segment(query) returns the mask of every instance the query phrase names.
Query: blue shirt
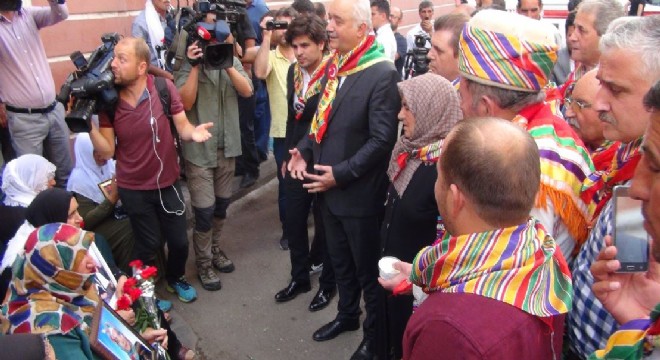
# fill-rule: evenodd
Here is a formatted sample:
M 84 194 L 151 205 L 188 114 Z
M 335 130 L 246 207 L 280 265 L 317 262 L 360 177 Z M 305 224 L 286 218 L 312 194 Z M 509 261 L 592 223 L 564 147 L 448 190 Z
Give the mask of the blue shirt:
M 251 24 L 253 28 L 256 35 L 256 42 L 259 46 L 262 42 L 262 31 L 260 27 L 260 20 L 269 10 L 264 0 L 254 0 L 252 4 L 246 8 L 247 12 Z
M 604 348 L 610 335 L 616 331 L 618 325 L 613 317 L 596 297 L 592 290 L 594 279 L 590 271 L 591 266 L 605 245 L 604 236 L 613 234 L 613 201 L 610 199 L 599 216 L 596 225 L 592 230 L 587 240 L 583 245 L 575 259 L 572 274 L 574 294 L 573 299 L 573 306 L 568 315 L 567 332 L 571 349 L 582 358 L 586 358 L 596 350 Z

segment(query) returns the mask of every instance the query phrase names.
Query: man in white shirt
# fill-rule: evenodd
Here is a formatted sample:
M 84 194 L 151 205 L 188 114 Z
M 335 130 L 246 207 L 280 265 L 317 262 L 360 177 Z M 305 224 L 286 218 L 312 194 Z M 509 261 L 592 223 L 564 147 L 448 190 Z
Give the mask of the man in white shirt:
M 433 22 L 434 8 L 433 2 L 427 0 L 423 0 L 419 5 L 419 14 L 421 22 L 414 27 L 408 32 L 406 37 L 407 43 L 407 51 L 412 50 L 415 46 L 414 41 L 416 35 L 425 35 L 430 38 L 433 26 Z M 427 40 L 426 44 L 426 48 L 430 49 L 431 45 Z
M 385 50 L 385 55 L 393 62 L 396 60 L 397 48 L 396 40 L 390 24 L 390 6 L 388 0 L 373 0 L 371 3 L 371 17 L 374 31 L 375 31 L 377 40 L 382 44 Z

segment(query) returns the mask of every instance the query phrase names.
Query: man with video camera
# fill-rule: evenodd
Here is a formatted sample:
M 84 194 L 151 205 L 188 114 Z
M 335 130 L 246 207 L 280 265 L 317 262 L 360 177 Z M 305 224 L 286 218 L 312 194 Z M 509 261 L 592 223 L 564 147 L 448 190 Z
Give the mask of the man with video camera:
M 183 196 L 178 180 L 179 168 L 173 133 L 177 133 L 183 141 L 205 142 L 211 138 L 209 130 L 214 123 L 206 123 L 194 127 L 188 122 L 180 96 L 171 81 L 163 79 L 169 95 L 170 109 L 164 109 L 159 88 L 160 79 L 146 73 L 151 59 L 149 48 L 143 39 L 125 37 L 116 44 L 111 67 L 119 97 L 112 114 L 99 112 L 99 125 L 91 124 L 90 137 L 96 151 L 105 159 L 116 155 L 116 179 L 120 198 L 128 214 L 135 237 L 134 258 L 141 260 L 146 264 L 153 264 L 157 253 L 164 240 L 168 245 L 169 255 L 166 267 L 166 277 L 169 291 L 176 292 L 182 302 L 191 302 L 197 298 L 196 290 L 185 280 L 185 266 L 188 254 L 187 226 Z
M 68 18 L 68 10 L 63 0 L 48 0 L 48 7 L 22 7 L 22 0 L 1 0 L 0 5 L 0 80 L 0 127 L 8 128 L 16 155 L 33 154 L 43 155 L 57 167 L 55 177 L 58 186 L 65 187 L 72 168 L 69 140 L 69 132 L 64 120 L 64 107 L 55 100 L 56 94 L 54 83 L 42 41 L 39 36 L 39 29 L 55 24 Z
M 188 46 L 186 59 L 180 68 L 174 72 L 176 85 L 179 90 L 186 113 L 192 124 L 196 125 L 205 122 L 211 122 L 215 125 L 210 129 L 214 137 L 204 143 L 183 143 L 186 171 L 195 221 L 193 240 L 198 276 L 203 288 L 209 291 L 221 290 L 221 282 L 212 267 L 225 274 L 234 271 L 234 265 L 220 248 L 220 237 L 231 196 L 236 157 L 241 156 L 241 140 L 237 94 L 243 97 L 250 97 L 253 92 L 251 81 L 238 59 L 229 53 L 226 59 L 207 59 L 214 54 L 208 51 L 204 53 L 197 40 Z M 232 65 L 223 69 L 215 69 L 205 64 L 226 61 Z M 204 22 L 215 25 L 217 14 L 209 11 Z M 233 43 L 233 38 L 229 35 L 225 42 Z M 221 42 L 225 40 L 218 37 L 217 41 Z M 188 36 L 187 32 L 180 35 Z
M 288 108 L 286 102 L 287 87 L 286 82 L 288 70 L 291 64 L 295 62 L 295 56 L 291 45 L 287 43 L 285 36 L 287 26 L 298 14 L 292 7 L 279 9 L 274 17 L 266 16 L 262 19 L 261 25 L 263 37 L 263 41 L 256 55 L 253 68 L 256 77 L 265 81 L 268 90 L 271 119 L 270 135 L 273 139 L 273 152 L 278 170 L 282 168 L 287 149 L 285 143 Z M 278 171 L 277 175 L 279 182 L 278 198 L 279 214 L 283 229 L 283 233 L 280 239 L 280 248 L 288 251 L 288 240 L 285 227 L 285 208 L 284 183 L 282 172 Z M 275 50 L 270 50 L 271 44 L 276 45 Z

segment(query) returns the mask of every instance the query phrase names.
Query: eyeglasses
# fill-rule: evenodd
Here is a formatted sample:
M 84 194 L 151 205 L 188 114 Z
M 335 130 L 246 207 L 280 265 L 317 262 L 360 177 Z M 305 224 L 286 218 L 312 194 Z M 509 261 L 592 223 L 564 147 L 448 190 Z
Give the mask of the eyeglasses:
M 572 106 L 574 104 L 579 107 L 580 110 L 583 110 L 587 108 L 591 108 L 592 106 L 593 105 L 582 100 L 573 99 L 572 97 L 567 97 L 566 99 L 565 97 L 565 102 L 568 106 Z

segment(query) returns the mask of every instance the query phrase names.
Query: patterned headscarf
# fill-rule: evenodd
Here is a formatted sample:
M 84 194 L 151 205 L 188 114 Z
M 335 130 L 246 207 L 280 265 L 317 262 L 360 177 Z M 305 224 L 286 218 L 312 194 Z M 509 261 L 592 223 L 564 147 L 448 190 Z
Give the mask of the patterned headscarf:
M 414 131 L 410 138 L 400 137 L 393 150 L 389 167 L 387 173 L 398 194 L 402 196 L 418 167 L 424 162 L 435 162 L 439 152 L 424 151 L 425 148 L 444 139 L 456 123 L 463 118 L 457 93 L 452 84 L 441 76 L 431 73 L 409 79 L 398 84 L 399 91 L 402 97 L 406 102 L 415 119 Z M 435 156 L 425 157 L 425 155 L 435 153 Z
M 494 10 L 483 10 L 476 14 L 463 29 L 459 43 L 459 70 L 462 76 L 479 83 L 511 90 L 530 92 L 537 92 L 544 88 L 547 84 L 556 59 L 557 45 L 552 31 L 547 24 L 517 14 Z
M 93 274 L 78 273 L 74 271 L 85 257 L 89 247 L 94 240 L 94 234 L 63 223 L 55 223 L 42 226 L 31 233 L 25 245 L 25 254 L 17 258 L 13 265 L 13 278 L 9 288 L 10 296 L 7 304 L 2 307 L 3 325 L 3 333 L 39 333 L 47 335 L 58 334 L 66 334 L 78 326 L 85 332 L 89 331 L 94 310 L 99 300 L 96 290 L 93 286 Z

